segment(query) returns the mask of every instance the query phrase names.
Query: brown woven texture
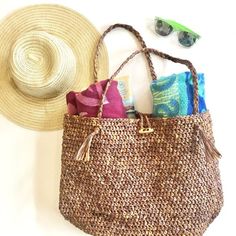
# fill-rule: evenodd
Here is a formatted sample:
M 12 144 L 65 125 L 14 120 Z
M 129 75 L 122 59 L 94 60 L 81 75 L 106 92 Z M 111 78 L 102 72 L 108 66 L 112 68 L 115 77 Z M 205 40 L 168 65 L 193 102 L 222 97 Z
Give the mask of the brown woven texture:
M 209 112 L 199 114 L 195 109 L 195 115 L 171 118 L 150 118 L 141 115 L 141 119 L 121 119 L 93 118 L 65 115 L 64 122 L 63 147 L 62 152 L 62 167 L 60 189 L 60 210 L 64 217 L 73 224 L 89 234 L 104 236 L 130 235 L 135 236 L 151 235 L 160 236 L 201 236 L 210 224 L 218 214 L 223 204 L 223 197 L 218 164 L 219 153 L 214 146 L 211 118 Z M 143 49 L 155 54 L 187 65 L 193 73 L 195 71 L 190 62 L 171 57 L 152 49 Z M 79 150 L 89 138 L 88 150 L 90 158 L 86 161 L 82 159 L 76 159 Z M 142 127 L 152 128 L 154 131 L 150 133 L 139 133 Z

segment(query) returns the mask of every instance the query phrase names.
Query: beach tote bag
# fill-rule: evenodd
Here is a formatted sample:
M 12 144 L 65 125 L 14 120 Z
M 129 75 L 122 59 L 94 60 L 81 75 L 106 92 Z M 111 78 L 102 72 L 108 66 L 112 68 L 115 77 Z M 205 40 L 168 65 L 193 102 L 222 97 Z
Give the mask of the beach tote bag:
M 110 82 L 108 82 L 103 94 L 99 111 L 97 117 L 83 117 L 65 114 L 62 153 L 62 164 L 60 188 L 60 210 L 64 217 L 77 227 L 90 234 L 103 236 L 132 235 L 201 236 L 218 214 L 223 204 L 223 197 L 218 164 L 220 154 L 214 146 L 211 117 L 208 111 L 199 114 L 198 87 L 197 73 L 190 61 L 179 59 L 153 49 L 146 48 L 132 54 L 109 79 L 111 82 L 127 62 L 140 52 L 148 52 L 177 63 L 185 64 L 192 73 L 194 92 L 194 107 L 192 115 L 167 118 L 153 118 L 143 115 L 136 119 L 118 119 L 102 118 L 103 106 Z

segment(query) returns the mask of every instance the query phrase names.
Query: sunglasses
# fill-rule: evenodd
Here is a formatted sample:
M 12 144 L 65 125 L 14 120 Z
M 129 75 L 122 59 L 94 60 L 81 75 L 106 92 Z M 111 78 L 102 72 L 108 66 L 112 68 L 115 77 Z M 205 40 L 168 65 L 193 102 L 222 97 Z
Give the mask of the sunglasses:
M 162 36 L 168 36 L 171 32 L 176 31 L 178 32 L 178 40 L 181 45 L 185 47 L 191 47 L 196 41 L 196 40 L 200 38 L 200 35 L 199 35 L 188 28 L 172 20 L 165 20 L 161 18 L 157 17 L 156 19 L 155 17 L 155 29 L 156 33 Z

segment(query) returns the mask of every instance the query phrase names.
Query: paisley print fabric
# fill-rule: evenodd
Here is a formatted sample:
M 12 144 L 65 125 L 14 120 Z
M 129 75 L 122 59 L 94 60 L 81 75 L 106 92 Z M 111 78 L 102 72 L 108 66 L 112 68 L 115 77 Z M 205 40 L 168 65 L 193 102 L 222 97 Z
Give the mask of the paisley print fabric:
M 153 97 L 153 115 L 156 117 L 167 117 L 182 116 L 189 115 L 193 113 L 193 82 L 192 77 L 190 72 L 182 72 L 184 73 L 174 74 L 166 77 L 162 77 L 159 79 L 152 82 L 151 86 L 151 90 Z M 202 112 L 206 111 L 205 96 L 205 91 L 204 87 L 205 82 L 203 73 L 198 73 L 199 93 L 199 111 Z

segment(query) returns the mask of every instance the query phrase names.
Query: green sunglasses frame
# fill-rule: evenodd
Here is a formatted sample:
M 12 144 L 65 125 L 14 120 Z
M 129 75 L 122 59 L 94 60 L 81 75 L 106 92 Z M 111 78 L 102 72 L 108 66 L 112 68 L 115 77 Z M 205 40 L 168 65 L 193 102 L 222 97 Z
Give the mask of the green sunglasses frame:
M 190 33 L 191 34 L 197 39 L 199 39 L 201 36 L 185 26 L 175 21 L 167 19 L 159 18 L 161 17 L 157 17 L 156 16 L 155 21 L 160 20 L 170 25 L 173 29 L 173 31 L 186 32 Z

